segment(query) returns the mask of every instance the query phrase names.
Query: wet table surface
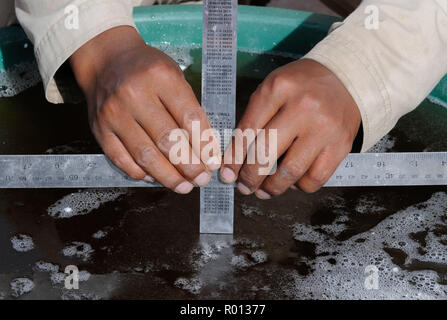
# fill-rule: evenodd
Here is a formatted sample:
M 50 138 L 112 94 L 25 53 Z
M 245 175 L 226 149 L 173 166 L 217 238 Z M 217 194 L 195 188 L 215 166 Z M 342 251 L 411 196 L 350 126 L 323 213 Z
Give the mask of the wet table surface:
M 447 299 L 447 187 L 394 187 L 390 188 L 326 188 L 311 196 L 295 190 L 268 202 L 237 194 L 235 201 L 235 232 L 233 236 L 199 235 L 199 190 L 185 197 L 164 189 L 42 190 L 0 190 L 0 299 L 251 299 L 368 299 Z M 89 132 L 84 105 L 52 106 L 43 101 L 41 87 L 37 86 L 14 98 L 0 98 L 0 152 L 4 154 L 63 153 L 91 153 L 100 152 Z M 398 127 L 375 147 L 375 151 L 445 151 L 447 110 L 426 101 L 421 108 L 401 121 Z M 238 81 L 238 105 L 244 105 L 260 80 Z M 65 268 L 71 264 L 79 269 L 79 290 L 65 288 Z M 185 74 L 198 92 L 201 83 L 193 71 Z

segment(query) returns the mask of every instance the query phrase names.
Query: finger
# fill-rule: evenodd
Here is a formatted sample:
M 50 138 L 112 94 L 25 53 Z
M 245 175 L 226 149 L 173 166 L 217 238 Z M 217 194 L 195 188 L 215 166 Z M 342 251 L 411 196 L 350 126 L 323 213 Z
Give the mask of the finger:
M 351 149 L 349 145 L 339 145 L 332 147 L 327 147 L 322 151 L 308 171 L 305 174 L 296 184 L 299 188 L 308 193 L 313 193 L 317 191 L 329 180 L 336 170 L 340 164 L 347 156 Z
M 154 182 L 155 180 L 152 176 L 148 175 L 141 167 L 137 165 L 132 157 L 117 136 L 113 132 L 109 132 L 101 135 L 101 137 L 97 137 L 97 139 L 102 148 L 104 152 L 113 163 L 130 177 L 136 180 L 143 180 L 147 182 Z
M 203 109 L 198 102 L 191 87 L 183 77 L 176 81 L 169 81 L 174 85 L 170 90 L 164 89 L 160 99 L 163 104 L 178 124 L 180 128 L 185 129 L 188 133 L 193 151 L 196 155 L 205 165 L 211 171 L 215 171 L 219 169 L 221 164 L 221 153 L 219 141 L 212 130 L 207 117 Z M 201 141 L 201 137 L 206 138 L 206 141 Z
M 312 165 L 322 150 L 324 146 L 325 141 L 316 135 L 312 135 L 296 139 L 285 155 L 274 174 L 266 179 L 259 190 L 256 191 L 257 197 L 261 199 L 269 199 L 273 196 L 279 195 L 283 193 L 305 175 L 308 170 Z
M 234 136 L 231 145 L 225 150 L 224 159 L 220 174 L 223 181 L 227 183 L 232 183 L 236 180 L 247 154 L 250 145 L 255 141 L 257 129 L 263 129 L 277 113 L 283 105 L 284 101 L 283 97 L 272 94 L 267 79 L 252 95 L 242 118 L 234 132 Z
M 180 194 L 186 194 L 192 191 L 193 185 L 186 180 L 164 156 L 144 130 L 130 115 L 123 114 L 120 124 L 112 126 L 114 131 L 134 160 L 144 171 L 168 188 Z
M 153 99 L 150 106 L 135 106 L 134 116 L 143 129 L 144 129 L 161 152 L 176 168 L 186 179 L 193 182 L 198 186 L 202 186 L 207 185 L 211 178 L 211 174 L 207 172 L 205 167 L 192 150 L 189 142 L 188 135 L 178 128 L 177 124 L 159 100 Z
M 275 165 L 278 158 L 284 154 L 294 141 L 296 139 L 299 126 L 297 121 L 291 118 L 288 110 L 284 108 L 277 113 L 271 121 L 267 125 L 263 134 L 258 135 L 255 142 L 249 149 L 246 160 L 239 173 L 238 188 L 242 194 L 247 195 L 256 191 Z M 264 159 L 260 158 L 264 155 Z

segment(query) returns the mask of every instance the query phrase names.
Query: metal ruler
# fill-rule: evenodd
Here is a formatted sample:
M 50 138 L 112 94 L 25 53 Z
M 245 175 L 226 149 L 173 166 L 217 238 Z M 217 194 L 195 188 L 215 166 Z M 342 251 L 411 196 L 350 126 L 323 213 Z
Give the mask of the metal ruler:
M 158 184 L 134 180 L 128 177 L 110 162 L 105 155 L 0 155 L 0 188 L 94 188 L 117 187 L 162 187 Z M 439 153 L 411 153 L 351 154 L 344 160 L 325 186 L 330 187 L 392 186 L 413 186 L 436 185 L 447 185 L 447 152 Z M 231 189 L 235 186 L 227 186 Z
M 228 129 L 232 130 L 235 126 L 237 47 L 237 0 L 205 0 L 203 6 L 203 33 L 202 56 L 202 105 L 205 110 L 211 125 L 220 134 L 221 149 L 223 153 L 228 142 L 225 133 Z M 234 187 L 223 183 L 218 179 L 218 173 L 214 173 L 209 185 L 201 188 L 200 197 L 200 233 L 206 233 L 229 234 L 233 233 L 234 207 Z
M 447 185 L 447 152 L 440 152 L 438 153 L 377 153 L 351 154 L 343 161 L 334 174 L 326 184 L 325 187 L 350 187 L 373 186 L 412 186 L 435 185 Z

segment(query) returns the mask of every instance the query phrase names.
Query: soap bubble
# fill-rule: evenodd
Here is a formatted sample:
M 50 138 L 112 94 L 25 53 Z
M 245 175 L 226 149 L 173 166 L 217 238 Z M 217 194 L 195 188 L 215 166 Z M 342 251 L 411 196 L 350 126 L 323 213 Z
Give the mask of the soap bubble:
M 27 278 L 15 278 L 17 279 L 13 279 L 10 283 L 10 287 L 12 292 L 11 295 L 16 298 L 17 298 L 27 293 L 31 292 L 34 288 L 34 282 L 31 280 Z
M 25 90 L 38 84 L 41 80 L 39 72 L 36 63 L 23 63 L 12 66 L 5 71 L 0 71 L 0 97 L 11 97 L 17 95 Z
M 80 215 L 85 215 L 98 208 L 103 204 L 117 199 L 128 192 L 126 188 L 111 188 L 109 189 L 89 189 L 70 194 L 59 200 L 48 208 L 47 211 L 51 217 L 60 219 L 69 218 Z

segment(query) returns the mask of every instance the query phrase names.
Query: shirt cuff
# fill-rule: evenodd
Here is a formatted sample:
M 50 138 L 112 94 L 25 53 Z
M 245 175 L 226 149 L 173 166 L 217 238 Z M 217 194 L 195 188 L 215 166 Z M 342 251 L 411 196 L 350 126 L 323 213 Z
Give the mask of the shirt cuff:
M 361 113 L 363 130 L 363 142 L 361 152 L 366 152 L 393 128 L 395 124 L 392 120 L 391 103 L 389 95 L 384 81 L 372 62 L 367 58 L 363 51 L 362 45 L 359 41 L 344 34 L 338 30 L 335 30 L 308 53 L 304 58 L 311 59 L 318 62 L 323 65 L 336 75 L 351 95 L 356 103 Z
M 103 32 L 114 27 L 126 25 L 135 27 L 132 16 L 132 7 L 127 1 L 113 0 L 99 0 L 95 1 L 86 1 L 79 5 L 79 29 L 70 29 L 65 26 L 67 15 L 62 15 L 60 19 L 50 27 L 42 38 L 35 45 L 35 54 L 44 85 L 47 100 L 53 103 L 63 103 L 67 95 L 63 92 L 66 90 L 65 85 L 58 84 L 55 78 L 56 73 L 72 54 L 83 45 L 87 42 Z M 70 80 L 71 85 L 75 85 L 74 78 Z M 71 91 L 71 88 L 67 88 L 67 91 Z M 59 83 L 66 83 L 66 80 Z

